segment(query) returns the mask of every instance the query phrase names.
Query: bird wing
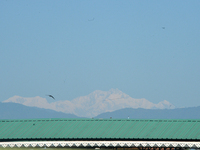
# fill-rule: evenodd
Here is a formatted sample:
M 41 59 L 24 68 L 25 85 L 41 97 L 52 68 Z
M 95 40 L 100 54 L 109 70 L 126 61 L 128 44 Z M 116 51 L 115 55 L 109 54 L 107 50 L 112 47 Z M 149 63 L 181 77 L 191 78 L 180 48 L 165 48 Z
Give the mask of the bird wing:
M 55 101 L 55 98 L 51 95 L 47 95 L 50 97 L 54 99 Z

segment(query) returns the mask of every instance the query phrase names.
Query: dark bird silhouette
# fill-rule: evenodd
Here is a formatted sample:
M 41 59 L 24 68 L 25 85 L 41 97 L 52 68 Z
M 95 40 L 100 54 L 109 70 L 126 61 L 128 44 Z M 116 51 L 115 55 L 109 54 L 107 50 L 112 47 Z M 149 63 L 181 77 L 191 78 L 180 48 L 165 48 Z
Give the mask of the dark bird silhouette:
M 55 101 L 55 98 L 51 95 L 46 95 L 54 99 Z
M 165 27 L 162 27 L 162 29 L 165 29 Z

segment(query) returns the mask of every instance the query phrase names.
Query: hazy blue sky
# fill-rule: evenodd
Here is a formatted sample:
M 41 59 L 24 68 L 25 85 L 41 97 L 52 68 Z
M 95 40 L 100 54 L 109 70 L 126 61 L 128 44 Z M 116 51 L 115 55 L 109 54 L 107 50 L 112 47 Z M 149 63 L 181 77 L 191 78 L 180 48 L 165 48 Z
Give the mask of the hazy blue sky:
M 86 95 L 96 90 L 101 90 L 106 91 L 112 88 L 117 88 L 127 94 L 134 98 L 145 98 L 154 103 L 166 100 L 178 107 L 191 106 L 200 106 L 200 0 L 181 0 L 171 1 L 153 0 L 149 1 L 133 0 L 101 0 L 97 1 L 85 0 L 62 0 L 58 1 L 46 0 L 34 0 L 30 1 L 24 0 L 0 0 L 0 89 L 1 101 L 5 100 L 15 95 L 26 97 L 33 97 L 37 96 L 46 97 L 45 94 L 51 94 L 55 96 L 57 100 L 71 100 L 77 97 Z

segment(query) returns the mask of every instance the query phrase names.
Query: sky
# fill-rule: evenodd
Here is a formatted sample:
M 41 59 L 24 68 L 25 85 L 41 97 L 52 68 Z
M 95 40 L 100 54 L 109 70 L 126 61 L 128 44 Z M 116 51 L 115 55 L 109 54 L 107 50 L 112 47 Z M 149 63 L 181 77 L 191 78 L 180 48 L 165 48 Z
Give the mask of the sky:
M 88 0 L 41 0 L 28 1 L 26 0 L 0 0 L 0 88 L 1 102 L 16 95 L 24 97 L 33 97 L 37 96 L 46 97 L 46 94 L 51 94 L 58 100 L 71 100 L 80 96 L 84 96 L 96 90 L 109 91 L 111 88 L 118 89 L 134 98 L 144 98 L 154 103 L 166 100 L 178 107 L 189 107 L 200 106 L 200 21 L 199 17 L 200 11 L 200 1 L 196 0 L 178 0 L 174 1 L 154 0 L 150 1 L 130 0 L 98 0 L 94 1 Z

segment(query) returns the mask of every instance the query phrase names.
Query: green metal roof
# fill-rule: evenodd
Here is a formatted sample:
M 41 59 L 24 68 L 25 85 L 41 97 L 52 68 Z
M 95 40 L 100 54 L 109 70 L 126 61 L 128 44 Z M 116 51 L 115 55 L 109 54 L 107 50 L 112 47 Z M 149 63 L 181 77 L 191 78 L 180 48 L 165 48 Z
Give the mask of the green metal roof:
M 35 119 L 31 120 L 0 120 L 0 141 L 6 141 L 11 140 L 15 141 L 24 140 L 181 140 L 200 141 L 200 120 L 147 120 L 115 119 Z

